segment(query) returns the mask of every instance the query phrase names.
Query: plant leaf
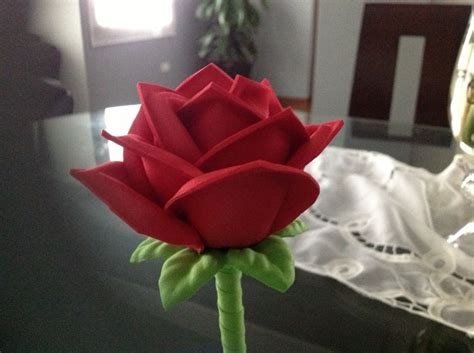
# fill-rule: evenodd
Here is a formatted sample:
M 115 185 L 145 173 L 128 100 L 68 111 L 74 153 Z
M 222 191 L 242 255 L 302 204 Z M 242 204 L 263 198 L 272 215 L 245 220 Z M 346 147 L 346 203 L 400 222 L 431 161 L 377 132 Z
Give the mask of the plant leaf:
M 229 249 L 227 256 L 227 264 L 233 266 L 248 275 L 270 287 L 281 292 L 285 292 L 294 282 L 294 262 L 292 254 L 288 246 L 284 240 L 276 236 L 272 236 L 250 248 L 236 249 Z
M 204 14 L 206 7 L 206 3 L 203 2 L 203 3 L 198 4 L 197 9 L 196 7 L 195 15 L 198 19 L 202 19 L 204 18 Z
M 247 7 L 246 5 L 247 12 L 247 16 L 250 23 L 252 27 L 256 27 L 259 25 L 260 21 L 260 17 L 259 12 L 251 3 L 247 2 Z
M 224 1 L 225 0 L 215 0 L 215 6 L 216 12 L 221 12 Z
M 218 15 L 218 22 L 221 28 L 225 28 L 229 27 L 229 24 L 227 19 L 226 14 L 225 12 L 220 12 Z
M 225 263 L 224 251 L 212 250 L 199 254 L 189 249 L 183 249 L 167 259 L 163 265 L 159 281 L 160 293 L 163 307 L 167 310 L 180 303 L 188 299 L 196 293 L 196 291 L 209 281 L 222 268 Z
M 215 33 L 208 33 L 206 34 L 200 38 L 201 45 L 204 47 L 208 47 L 214 39 L 216 37 Z
M 203 12 L 203 19 L 207 20 L 211 20 L 215 10 L 214 4 L 211 3 Z
M 183 247 L 175 246 L 169 244 L 150 237 L 147 237 L 144 241 L 139 244 L 132 254 L 130 260 L 131 263 L 137 263 L 142 262 L 148 260 L 157 259 L 161 257 L 167 258 L 180 251 L 184 248 Z
M 296 219 L 290 224 L 284 228 L 274 234 L 283 237 L 292 237 L 300 234 L 306 231 L 307 227 L 304 222 L 299 219 Z

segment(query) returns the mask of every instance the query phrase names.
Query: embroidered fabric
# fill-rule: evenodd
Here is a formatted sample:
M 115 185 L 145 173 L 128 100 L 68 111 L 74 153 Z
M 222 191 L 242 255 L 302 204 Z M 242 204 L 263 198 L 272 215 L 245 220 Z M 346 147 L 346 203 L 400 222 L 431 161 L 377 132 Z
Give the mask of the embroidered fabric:
M 330 147 L 306 169 L 320 182 L 321 194 L 318 200 L 302 217 L 309 229 L 304 234 L 288 240 L 295 257 L 296 266 L 306 271 L 334 278 L 358 292 L 391 305 L 442 323 L 474 336 L 474 258 L 446 242 L 446 238 L 474 218 L 474 207 L 461 195 L 460 184 L 468 169 L 474 166 L 467 156 L 457 155 L 449 166 L 439 174 L 433 174 L 423 169 L 412 167 L 380 153 Z

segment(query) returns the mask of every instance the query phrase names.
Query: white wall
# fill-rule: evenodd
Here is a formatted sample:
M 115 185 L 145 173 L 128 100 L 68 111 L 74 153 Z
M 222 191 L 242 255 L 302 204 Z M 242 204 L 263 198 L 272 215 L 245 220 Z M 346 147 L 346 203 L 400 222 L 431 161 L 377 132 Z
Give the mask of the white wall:
M 259 52 L 252 74 L 255 79 L 268 78 L 280 96 L 300 98 L 310 98 L 312 90 L 313 106 L 318 114 L 329 115 L 347 114 L 361 22 L 365 3 L 388 3 L 393 2 L 404 3 L 428 3 L 432 0 L 270 0 L 268 9 L 262 11 L 261 22 L 256 39 Z M 316 26 L 316 38 L 312 38 L 314 26 Z M 311 66 L 314 54 L 315 67 Z
M 87 89 L 86 70 L 80 17 L 79 0 L 33 0 L 31 3 L 29 31 L 38 35 L 45 41 L 57 47 L 61 53 L 61 58 L 60 79 L 63 85 L 72 92 L 74 100 L 74 111 L 85 111 L 89 109 L 89 105 Z
M 172 87 L 176 86 L 184 78 L 199 68 L 200 64 L 197 54 L 197 39 L 200 33 L 200 26 L 194 16 L 196 0 L 176 0 L 176 11 L 177 31 L 176 36 L 114 45 L 104 47 L 92 48 L 90 42 L 87 0 L 32 0 L 29 30 L 41 36 L 43 40 L 57 47 L 61 53 L 61 64 L 60 79 L 64 86 L 72 92 L 74 100 L 74 111 L 96 110 L 111 106 L 137 103 L 136 82 L 141 81 L 157 82 Z M 159 65 L 167 61 L 170 65 L 170 72 L 162 72 Z
M 348 114 L 357 53 L 358 43 L 362 22 L 364 7 L 366 3 L 431 3 L 432 0 L 319 0 L 317 26 L 316 47 L 312 101 L 313 115 L 318 116 L 344 116 Z M 451 2 L 454 0 L 447 0 L 444 2 Z
M 252 76 L 257 79 L 268 78 L 279 96 L 302 98 L 310 98 L 311 68 L 313 45 L 313 32 L 315 7 L 315 0 L 269 0 L 269 9 L 263 10 L 261 18 L 261 25 L 258 30 L 257 41 L 258 57 L 252 72 Z
M 32 0 L 31 31 L 38 34 L 46 41 L 58 47 L 62 54 L 61 80 L 66 87 L 72 91 L 75 103 L 75 111 L 94 110 L 116 105 L 138 103 L 135 85 L 140 80 L 156 82 L 173 87 L 188 75 L 195 71 L 201 64 L 197 57 L 197 39 L 202 31 L 194 16 L 196 0 L 177 0 L 177 35 L 173 37 L 94 48 L 90 46 L 87 0 Z M 270 0 L 268 9 L 263 11 L 257 39 L 259 54 L 252 76 L 257 79 L 268 78 L 280 96 L 303 98 L 310 98 L 313 45 L 313 34 L 316 0 Z M 164 62 L 169 62 L 171 67 L 169 72 L 160 72 L 160 64 Z

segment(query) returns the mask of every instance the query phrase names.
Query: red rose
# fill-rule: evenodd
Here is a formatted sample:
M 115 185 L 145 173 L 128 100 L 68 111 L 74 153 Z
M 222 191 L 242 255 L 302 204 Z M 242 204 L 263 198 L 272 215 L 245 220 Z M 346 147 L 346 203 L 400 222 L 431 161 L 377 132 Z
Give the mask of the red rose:
M 109 206 L 112 211 L 139 233 L 176 245 L 184 245 L 201 252 L 205 247 L 218 248 L 251 246 L 288 225 L 315 201 L 319 192 L 319 187 L 315 180 L 301 169 L 325 148 L 342 126 L 342 121 L 303 126 L 291 110 L 282 108 L 266 79 L 259 83 L 240 76 L 232 79 L 212 63 L 188 78 L 174 90 L 147 83 L 137 84 L 142 106 L 127 136 L 115 137 L 103 131 L 104 137 L 124 147 L 124 161 L 106 163 L 95 168 L 83 170 L 75 169 L 70 172 Z

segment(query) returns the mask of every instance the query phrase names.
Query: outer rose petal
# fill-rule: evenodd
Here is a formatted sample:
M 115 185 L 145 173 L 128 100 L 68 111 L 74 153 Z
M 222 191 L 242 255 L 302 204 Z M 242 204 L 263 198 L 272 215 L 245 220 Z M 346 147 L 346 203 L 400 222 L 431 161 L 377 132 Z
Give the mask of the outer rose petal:
M 270 83 L 267 79 L 261 80 L 261 84 L 269 88 L 271 92 L 269 102 L 269 112 L 270 116 L 271 116 L 283 110 L 283 108 L 278 99 Z
M 245 102 L 223 90 L 218 86 L 213 83 L 211 83 L 198 94 L 188 101 L 178 112 L 181 120 L 200 149 L 204 153 L 221 141 L 239 131 L 259 121 L 263 118 L 255 111 L 250 108 Z
M 222 70 L 214 64 L 211 63 L 183 81 L 176 89 L 176 92 L 186 97 L 191 98 L 204 88 L 210 83 L 214 83 L 219 86 L 225 90 L 229 90 L 233 82 L 232 78 L 231 78 Z
M 300 121 L 293 113 L 291 109 L 288 108 L 282 112 L 238 132 L 215 146 L 211 149 L 196 162 L 196 166 L 202 170 L 209 171 L 246 163 L 257 160 L 263 160 L 280 164 L 286 164 L 287 160 L 298 148 L 309 140 L 304 128 Z
M 155 202 L 160 202 L 150 184 L 144 168 L 143 163 L 142 157 L 134 153 L 127 149 L 124 149 L 123 156 L 123 161 L 128 177 L 131 186 L 135 191 L 151 200 Z M 137 139 L 140 136 L 136 135 Z
M 149 144 L 141 140 L 134 135 L 128 135 L 120 137 L 116 137 L 109 134 L 103 130 L 102 136 L 124 147 L 126 151 L 129 150 L 142 158 L 145 175 L 149 184 L 153 189 L 158 198 L 158 203 L 163 204 L 185 183 L 193 178 L 202 174 L 201 171 L 183 159 L 160 148 Z M 128 165 L 127 170 L 131 169 Z
M 255 161 L 243 165 L 220 170 L 205 174 L 186 183 L 166 205 L 165 209 L 175 213 L 179 217 L 185 219 L 198 230 L 206 246 L 214 248 L 239 247 L 245 247 L 255 244 L 264 239 L 272 232 L 281 229 L 291 222 L 315 201 L 319 192 L 319 186 L 311 176 L 300 170 L 263 161 Z
M 154 139 L 148 124 L 143 107 L 140 107 L 139 111 L 129 130 L 129 134 L 133 134 L 138 135 L 150 143 L 154 141 Z
M 323 151 L 325 147 L 329 144 L 345 123 L 341 120 L 334 120 L 336 121 L 327 122 L 319 125 L 319 127 L 315 129 L 309 141 L 298 149 L 288 162 L 286 165 L 297 168 L 303 168 Z
M 129 131 L 130 134 L 135 134 L 140 136 L 149 142 L 153 141 L 153 136 L 147 122 L 145 114 L 143 107 L 140 107 L 140 110 Z M 143 82 L 139 82 L 137 86 L 138 91 L 147 96 L 164 92 L 174 92 L 170 89 L 159 85 Z
M 137 192 L 145 196 L 149 199 L 155 201 L 155 194 L 148 181 L 143 165 L 141 157 L 127 150 L 123 150 L 123 159 L 129 179 L 131 187 Z M 139 111 L 129 130 L 129 134 L 134 134 L 138 136 L 149 143 L 153 143 L 153 136 L 150 130 L 142 107 L 140 107 Z
M 145 82 L 139 82 L 137 85 L 137 89 L 147 95 L 154 94 L 155 94 L 166 92 L 173 93 L 175 92 L 171 89 L 157 84 Z
M 272 100 L 274 97 L 273 91 L 267 86 L 254 81 L 239 75 L 237 75 L 231 88 L 229 92 L 230 93 L 238 97 L 250 105 L 256 110 L 260 112 L 264 117 L 270 116 L 270 107 Z
M 305 125 L 305 129 L 308 135 L 311 136 L 315 131 L 319 129 L 320 125 L 321 124 L 311 124 L 309 125 Z
M 154 143 L 175 154 L 191 162 L 193 162 L 201 156 L 201 153 L 179 118 L 175 113 L 187 100 L 183 97 L 175 93 L 169 92 L 158 93 L 145 89 L 139 84 L 139 93 L 144 113 L 150 129 L 154 137 Z
M 152 201 L 158 201 L 146 175 L 143 165 L 142 158 L 134 153 L 124 148 L 123 155 L 123 160 L 129 179 L 131 187 L 137 192 L 145 196 Z M 133 134 L 138 136 L 149 143 L 153 143 L 154 139 L 150 129 L 142 106 L 139 111 L 129 130 L 129 134 Z
M 71 175 L 80 181 L 101 199 L 117 215 L 137 232 L 176 245 L 184 245 L 200 251 L 204 248 L 203 244 L 198 234 L 195 229 L 175 218 L 169 215 L 160 207 L 141 195 L 135 192 L 128 184 L 128 179 L 122 162 L 110 162 L 96 168 L 81 170 L 77 169 L 71 170 Z

